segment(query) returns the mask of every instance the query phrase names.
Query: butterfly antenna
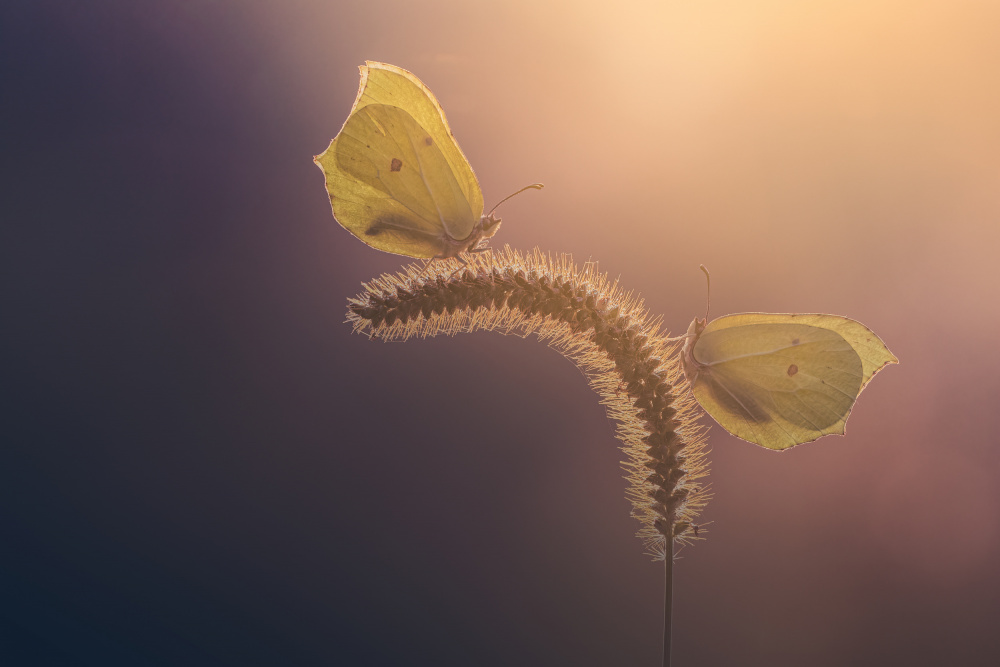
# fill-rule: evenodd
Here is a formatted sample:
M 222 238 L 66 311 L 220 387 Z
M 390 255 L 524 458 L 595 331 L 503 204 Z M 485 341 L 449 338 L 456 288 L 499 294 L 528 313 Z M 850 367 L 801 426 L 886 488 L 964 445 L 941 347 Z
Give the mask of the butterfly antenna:
M 494 206 L 487 215 L 487 217 L 492 216 L 493 212 L 503 203 L 516 195 L 529 189 L 541 189 L 545 186 L 540 183 L 536 183 L 529 185 L 522 188 L 508 196 L 503 199 Z
M 705 320 L 707 323 L 710 310 L 710 273 L 704 265 L 700 265 L 700 269 L 705 273 L 707 282 L 707 300 Z

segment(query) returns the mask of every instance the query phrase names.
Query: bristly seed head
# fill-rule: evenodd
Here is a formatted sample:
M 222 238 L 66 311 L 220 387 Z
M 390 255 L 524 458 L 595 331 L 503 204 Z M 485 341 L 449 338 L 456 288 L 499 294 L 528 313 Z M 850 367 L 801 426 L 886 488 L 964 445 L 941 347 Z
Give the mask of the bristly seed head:
M 643 524 L 637 534 L 656 559 L 666 558 L 668 539 L 684 543 L 700 538 L 693 522 L 710 497 L 706 484 L 695 482 L 708 474 L 703 427 L 696 424 L 697 410 L 678 362 L 678 343 L 671 342 L 637 297 L 623 291 L 589 261 L 580 270 L 566 254 L 551 258 L 537 250 L 525 256 L 507 247 L 500 251 L 474 254 L 456 271 L 445 262 L 433 262 L 427 269 L 416 263 L 393 275 L 385 274 L 365 285 L 365 291 L 349 301 L 348 320 L 357 332 L 388 341 L 483 330 L 526 336 L 533 333 L 581 367 L 616 425 L 626 459 L 623 465 L 629 485 L 626 494 L 633 504 L 632 515 Z

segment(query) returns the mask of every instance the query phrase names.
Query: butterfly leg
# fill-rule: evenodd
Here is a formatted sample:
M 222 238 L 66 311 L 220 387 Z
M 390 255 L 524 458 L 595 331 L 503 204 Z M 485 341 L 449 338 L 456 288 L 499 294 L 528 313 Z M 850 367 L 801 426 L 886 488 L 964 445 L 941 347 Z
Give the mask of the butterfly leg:
M 467 251 L 470 254 L 474 253 L 477 254 L 482 253 L 493 250 L 488 246 L 488 242 L 484 242 L 484 245 Z M 493 262 L 493 256 L 491 251 L 490 258 L 490 275 L 492 276 L 494 267 Z
M 449 279 L 462 269 L 469 266 L 468 262 L 460 253 L 454 257 L 460 262 L 458 267 L 449 275 Z
M 437 260 L 446 259 L 442 256 L 438 255 L 428 259 L 421 271 L 417 274 L 416 278 L 419 278 L 425 274 L 429 268 L 431 264 Z

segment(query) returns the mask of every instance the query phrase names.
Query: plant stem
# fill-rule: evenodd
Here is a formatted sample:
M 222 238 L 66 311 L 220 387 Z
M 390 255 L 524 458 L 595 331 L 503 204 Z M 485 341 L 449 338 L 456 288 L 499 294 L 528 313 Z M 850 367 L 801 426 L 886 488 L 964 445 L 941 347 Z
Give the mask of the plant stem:
M 664 620 L 663 643 L 663 654 L 662 663 L 663 667 L 670 667 L 671 657 L 671 637 L 672 615 L 672 582 L 673 560 L 673 539 L 668 539 L 666 545 L 664 575 L 665 575 L 664 598 Z
M 482 330 L 525 336 L 534 333 L 581 368 L 616 422 L 627 460 L 622 463 L 630 485 L 626 495 L 633 503 L 632 515 L 644 525 L 637 533 L 654 559 L 665 559 L 663 667 L 669 667 L 671 659 L 673 546 L 700 539 L 693 520 L 711 495 L 699 480 L 708 473 L 703 430 L 694 423 L 697 409 L 677 359 L 676 338 L 668 338 L 660 328 L 661 319 L 652 317 L 639 299 L 624 291 L 589 261 L 579 270 L 567 255 L 552 257 L 537 250 L 525 255 L 505 247 L 502 251 L 472 255 L 457 269 L 444 262 L 410 265 L 398 274 L 384 274 L 365 286 L 364 292 L 349 300 L 347 318 L 357 332 L 387 341 Z

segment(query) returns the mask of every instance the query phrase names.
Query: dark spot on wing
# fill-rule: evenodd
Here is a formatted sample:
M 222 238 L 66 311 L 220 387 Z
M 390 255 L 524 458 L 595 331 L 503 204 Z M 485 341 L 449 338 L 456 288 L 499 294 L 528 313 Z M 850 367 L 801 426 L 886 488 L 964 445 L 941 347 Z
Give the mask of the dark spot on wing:
M 792 346 L 797 345 L 800 343 L 800 339 L 798 338 L 796 338 L 791 341 Z
M 425 143 L 428 147 L 429 146 L 433 144 L 433 139 L 429 136 L 425 138 Z
M 798 369 L 797 365 L 793 364 L 792 364 L 787 368 L 787 373 L 790 377 L 795 375 L 798 371 Z
M 397 158 L 393 158 L 390 165 L 390 170 L 393 172 L 397 172 L 401 170 L 402 165 L 402 161 Z

